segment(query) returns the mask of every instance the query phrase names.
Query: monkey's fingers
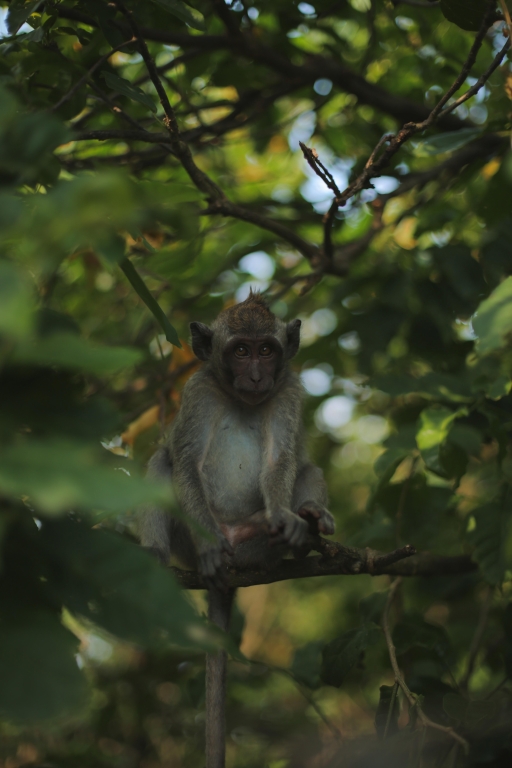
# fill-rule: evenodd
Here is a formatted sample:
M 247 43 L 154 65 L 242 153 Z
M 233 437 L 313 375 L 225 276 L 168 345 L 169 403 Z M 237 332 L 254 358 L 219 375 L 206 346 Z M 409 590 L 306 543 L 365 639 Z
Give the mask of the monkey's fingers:
M 211 548 L 204 552 L 200 556 L 200 566 L 199 570 L 204 577 L 209 578 L 214 577 L 222 564 L 222 559 L 221 550 L 216 548 Z
M 332 535 L 335 530 L 335 525 L 333 516 L 324 508 L 314 503 L 307 503 L 302 506 L 298 512 L 299 516 L 307 521 L 309 525 L 310 532 L 314 534 L 321 533 L 328 535 Z
M 234 548 L 228 540 L 227 538 L 224 538 L 222 542 L 221 541 L 222 552 L 228 556 L 231 557 L 235 554 Z
M 335 522 L 333 516 L 325 509 L 318 521 L 318 527 L 320 532 L 326 535 L 330 535 L 334 534 L 335 530 Z

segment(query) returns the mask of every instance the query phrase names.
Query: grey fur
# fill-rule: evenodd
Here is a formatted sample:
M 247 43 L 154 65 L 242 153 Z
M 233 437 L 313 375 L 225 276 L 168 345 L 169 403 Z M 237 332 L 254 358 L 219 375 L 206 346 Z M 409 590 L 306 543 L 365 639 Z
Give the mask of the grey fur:
M 140 519 L 140 543 L 152 550 L 164 564 L 173 556 L 183 566 L 199 570 L 210 579 L 209 600 L 209 617 L 224 629 L 228 628 L 234 591 L 224 591 L 218 581 L 218 571 L 227 554 L 232 565 L 238 568 L 256 567 L 269 569 L 276 565 L 290 549 L 298 556 L 306 554 L 303 546 L 310 524 L 322 533 L 334 533 L 334 520 L 326 508 L 327 494 L 321 470 L 309 461 L 305 449 L 302 424 L 302 387 L 298 376 L 289 369 L 288 362 L 299 349 L 300 320 L 286 324 L 271 314 L 259 297 L 252 296 L 233 313 L 223 312 L 210 328 L 200 323 L 191 324 L 193 350 L 206 365 L 187 382 L 183 390 L 180 410 L 165 441 L 149 462 L 148 476 L 173 481 L 185 516 L 210 534 L 207 538 L 197 530 L 153 507 L 147 508 Z M 268 340 L 272 336 L 276 362 L 269 386 L 263 392 L 262 401 L 252 405 L 233 387 L 224 353 L 229 343 L 241 333 L 248 338 Z M 225 738 L 224 704 L 225 700 L 226 652 L 207 654 L 206 674 L 206 768 L 224 768 Z

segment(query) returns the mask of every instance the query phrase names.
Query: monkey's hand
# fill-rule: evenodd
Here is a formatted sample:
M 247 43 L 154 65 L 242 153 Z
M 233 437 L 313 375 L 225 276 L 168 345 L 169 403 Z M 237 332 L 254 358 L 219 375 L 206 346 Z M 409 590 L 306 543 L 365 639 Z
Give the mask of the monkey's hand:
M 234 552 L 232 546 L 222 533 L 216 533 L 216 541 L 208 541 L 203 539 L 198 549 L 199 559 L 199 570 L 202 575 L 209 578 L 214 577 L 224 561 L 223 555 L 231 556 Z
M 310 501 L 306 501 L 301 506 L 297 514 L 308 523 L 310 533 L 315 534 L 320 533 L 326 535 L 332 535 L 335 531 L 335 524 L 334 519 L 330 512 L 324 507 L 316 502 Z
M 307 522 L 296 515 L 290 510 L 283 507 L 280 507 L 271 511 L 269 515 L 269 527 L 271 535 L 275 537 L 276 543 L 286 543 L 292 546 L 298 546 L 304 543 L 307 537 L 308 531 L 308 526 Z

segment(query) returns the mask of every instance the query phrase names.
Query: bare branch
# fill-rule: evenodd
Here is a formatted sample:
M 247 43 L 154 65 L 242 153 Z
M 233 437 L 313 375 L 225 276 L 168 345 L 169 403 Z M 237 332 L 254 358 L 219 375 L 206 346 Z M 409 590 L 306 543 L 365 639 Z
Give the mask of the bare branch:
M 299 145 L 308 164 L 312 169 L 321 179 L 331 191 L 333 191 L 336 196 L 340 196 L 341 193 L 336 184 L 334 178 L 327 168 L 322 163 L 319 159 L 318 154 L 315 150 L 307 147 L 304 143 L 299 141 Z
M 91 140 L 106 141 L 104 140 L 115 139 L 127 141 L 138 141 L 148 143 L 152 143 L 161 144 L 167 142 L 169 145 L 169 138 L 168 134 L 162 133 L 154 133 L 143 130 L 125 130 L 108 129 L 104 130 L 93 130 L 79 134 L 72 138 L 76 141 Z
M 486 13 L 467 58 L 459 74 L 452 85 L 443 96 L 425 120 L 415 123 L 407 123 L 394 135 L 385 137 L 379 141 L 363 171 L 336 199 L 336 204 L 340 207 L 344 206 L 349 199 L 368 186 L 371 178 L 378 176 L 401 147 L 407 141 L 416 133 L 423 131 L 437 121 L 443 111 L 443 107 L 451 97 L 461 86 L 467 77 L 474 63 L 487 31 L 495 18 L 494 7 L 494 0 L 489 0 Z M 510 43 L 507 39 L 507 45 L 495 58 L 493 64 L 488 71 L 486 80 L 503 59 Z M 376 160 L 372 160 L 386 140 L 389 145 Z M 487 81 L 483 80 L 479 88 Z
M 418 715 L 418 717 L 424 727 L 429 727 L 447 734 L 462 746 L 467 755 L 469 751 L 469 743 L 452 728 L 436 723 L 426 716 L 421 707 L 417 698 L 409 689 L 401 673 L 397 660 L 395 647 L 393 643 L 389 622 L 389 617 L 390 609 L 397 591 L 402 581 L 402 577 L 398 577 L 391 585 L 382 619 L 382 625 L 388 649 L 391 664 L 395 677 L 395 681 L 401 688 L 411 708 L 414 708 Z
M 442 111 L 443 116 L 455 110 L 458 106 L 466 101 L 477 93 L 487 81 L 492 74 L 502 62 L 506 54 L 510 47 L 510 37 L 509 37 L 500 51 L 495 58 L 490 66 L 481 76 L 474 85 L 470 87 L 466 93 Z
M 415 549 L 409 545 L 386 555 L 373 550 L 348 547 L 321 537 L 311 537 L 307 544 L 313 550 L 320 552 L 320 556 L 311 556 L 298 560 L 284 560 L 273 570 L 238 570 L 225 565 L 222 570 L 222 579 L 227 587 L 244 587 L 293 579 L 325 576 L 370 574 L 374 576 L 383 575 L 423 576 L 446 575 L 470 572 L 478 568 L 468 556 L 444 557 L 427 553 L 415 554 Z M 206 589 L 207 584 L 204 578 L 196 572 L 172 568 L 173 573 L 184 588 L 191 589 Z
M 330 79 L 342 90 L 355 95 L 360 103 L 368 104 L 385 113 L 391 115 L 401 122 L 408 120 L 422 121 L 430 114 L 425 106 L 406 98 L 386 91 L 377 85 L 370 83 L 363 77 L 336 60 L 318 55 L 310 56 L 304 64 L 295 64 L 287 57 L 269 46 L 262 45 L 253 35 L 196 35 L 168 30 L 141 27 L 140 31 L 145 39 L 178 46 L 183 49 L 200 49 L 207 51 L 227 49 L 246 59 L 254 60 L 290 79 L 295 81 L 297 88 L 314 83 L 318 78 L 325 77 Z M 58 9 L 58 16 L 96 27 L 97 23 L 95 19 L 73 8 L 61 5 Z M 465 124 L 452 115 L 440 118 L 445 130 L 458 130 Z M 126 32 L 126 25 L 118 24 L 119 28 Z
M 434 8 L 440 6 L 440 0 L 392 0 L 393 6 L 395 7 L 399 5 L 406 5 L 414 7 L 425 8 Z
M 156 90 L 165 115 L 164 122 L 169 132 L 171 147 L 186 171 L 197 188 L 208 196 L 212 200 L 221 200 L 225 199 L 224 193 L 213 180 L 196 165 L 188 146 L 182 139 L 174 111 L 170 103 L 166 92 L 163 86 L 155 64 L 150 54 L 143 36 L 136 23 L 132 12 L 127 9 L 121 0 L 115 0 L 116 5 L 126 19 L 134 37 L 137 39 L 140 52 L 144 61 L 151 80 Z

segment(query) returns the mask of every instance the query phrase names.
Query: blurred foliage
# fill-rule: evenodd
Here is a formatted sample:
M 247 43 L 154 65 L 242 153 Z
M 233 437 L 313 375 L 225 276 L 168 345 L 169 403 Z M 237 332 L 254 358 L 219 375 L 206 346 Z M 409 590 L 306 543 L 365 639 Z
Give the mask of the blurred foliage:
M 341 190 L 361 172 L 379 139 L 409 120 L 423 120 L 460 71 L 488 4 L 482 0 L 442 0 L 438 3 L 380 0 L 296 2 L 292 0 L 159 0 L 130 3 L 196 163 L 249 218 L 204 214 L 208 205 L 171 150 L 158 96 L 122 14 L 105 0 L 0 1 L 0 521 L 0 760 L 5 768 L 25 765 L 194 768 L 204 765 L 204 650 L 220 640 L 202 617 L 201 597 L 181 593 L 172 577 L 135 545 L 134 510 L 153 499 L 174 508 L 170 490 L 146 482 L 141 469 L 178 408 L 181 387 L 197 365 L 187 344 L 189 320 L 210 321 L 223 306 L 246 296 L 251 286 L 264 291 L 276 315 L 303 319 L 303 343 L 295 362 L 306 388 L 305 415 L 312 456 L 326 474 L 340 542 L 389 551 L 406 543 L 443 555 L 471 554 L 479 568 L 474 573 L 405 580 L 393 612 L 395 649 L 408 686 L 432 721 L 454 728 L 471 743 L 468 758 L 446 734 L 420 728 L 416 710 L 398 697 L 380 624 L 389 579 L 360 576 L 258 586 L 240 591 L 237 628 L 242 651 L 252 663 L 230 662 L 227 757 L 229 768 L 316 768 L 320 766 L 503 766 L 512 759 L 512 497 L 512 216 L 512 71 L 506 57 L 474 97 L 400 149 L 385 170 L 334 216 L 334 261 L 313 278 L 306 254 L 319 251 L 332 194 L 303 160 L 298 141 L 313 146 Z M 504 23 L 496 17 L 461 92 L 485 72 L 504 41 Z M 311 246 L 299 250 L 287 229 Z

